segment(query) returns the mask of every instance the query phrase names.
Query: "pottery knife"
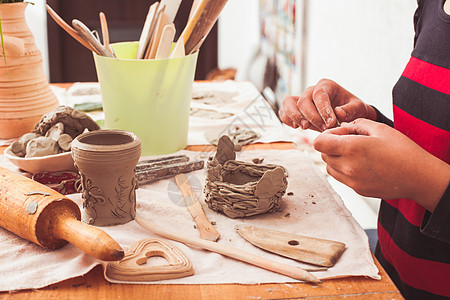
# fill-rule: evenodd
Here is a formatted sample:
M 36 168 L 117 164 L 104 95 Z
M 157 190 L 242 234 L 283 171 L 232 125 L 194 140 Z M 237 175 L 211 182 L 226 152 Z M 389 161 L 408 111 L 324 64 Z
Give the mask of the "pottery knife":
M 333 267 L 344 251 L 346 246 L 344 243 L 335 241 L 304 236 L 278 231 L 260 228 L 252 226 L 237 225 L 236 230 L 242 237 L 254 245 L 268 251 L 299 261 L 320 266 L 329 267 Z
M 200 232 L 200 238 L 211 241 L 216 241 L 220 238 L 220 234 L 210 222 L 205 214 L 198 198 L 193 191 L 189 183 L 188 177 L 183 173 L 175 176 L 175 181 L 177 185 L 182 193 L 186 204 L 188 209 Z

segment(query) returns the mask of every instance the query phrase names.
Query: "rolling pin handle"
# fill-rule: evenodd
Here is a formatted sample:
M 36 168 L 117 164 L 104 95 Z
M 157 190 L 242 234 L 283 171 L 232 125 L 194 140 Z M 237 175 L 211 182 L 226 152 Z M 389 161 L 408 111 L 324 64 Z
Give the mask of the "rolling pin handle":
M 86 253 L 103 261 L 116 261 L 121 260 L 124 256 L 124 251 L 118 243 L 110 236 L 105 232 L 93 226 L 83 223 L 75 218 L 68 211 L 57 212 L 53 229 L 53 234 L 54 236 L 67 241 Z

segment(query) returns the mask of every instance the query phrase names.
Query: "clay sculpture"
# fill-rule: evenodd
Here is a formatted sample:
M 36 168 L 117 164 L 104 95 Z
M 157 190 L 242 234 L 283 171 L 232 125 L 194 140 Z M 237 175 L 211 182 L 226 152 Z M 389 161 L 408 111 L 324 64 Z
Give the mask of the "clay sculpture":
M 271 164 L 258 164 L 236 161 L 235 146 L 228 136 L 224 135 L 219 140 L 216 153 L 214 159 L 207 165 L 207 173 L 205 186 L 206 202 L 210 208 L 216 211 L 221 212 L 231 218 L 246 217 L 264 213 L 277 211 L 281 204 L 281 199 L 285 192 L 287 187 L 286 171 L 282 166 Z
M 124 224 L 134 219 L 136 212 L 136 197 L 137 181 L 135 177 L 135 169 L 141 153 L 141 141 L 134 133 L 118 130 L 98 130 L 81 134 L 73 141 L 72 150 L 72 156 L 81 177 L 83 207 L 82 220 L 90 225 L 101 226 L 108 226 Z

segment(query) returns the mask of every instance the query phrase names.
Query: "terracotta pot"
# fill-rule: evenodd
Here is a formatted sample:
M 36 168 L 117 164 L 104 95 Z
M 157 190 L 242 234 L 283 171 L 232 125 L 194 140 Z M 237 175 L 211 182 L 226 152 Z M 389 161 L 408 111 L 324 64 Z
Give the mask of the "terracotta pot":
M 25 16 L 25 9 L 28 3 L 21 2 L 17 3 L 8 3 L 0 4 L 0 17 L 4 39 L 6 58 L 6 66 L 3 52 L 0 48 L 0 138 L 15 138 L 32 131 L 34 125 L 44 114 L 53 110 L 59 105 L 58 100 L 50 88 L 47 77 L 44 72 L 41 53 L 36 47 L 33 36 L 26 23 Z
M 119 130 L 96 130 L 79 135 L 72 143 L 72 155 L 76 166 L 80 173 L 82 181 L 83 212 L 82 219 L 86 223 L 97 226 L 107 226 L 123 224 L 133 220 L 136 214 L 136 195 L 137 181 L 135 177 L 135 168 L 141 153 L 141 142 L 135 134 Z

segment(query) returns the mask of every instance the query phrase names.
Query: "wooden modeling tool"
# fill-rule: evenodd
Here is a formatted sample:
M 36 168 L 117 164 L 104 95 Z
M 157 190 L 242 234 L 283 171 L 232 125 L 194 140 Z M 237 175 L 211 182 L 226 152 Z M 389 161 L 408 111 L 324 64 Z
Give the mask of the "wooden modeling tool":
M 159 6 L 159 2 L 156 2 L 150 6 L 142 32 L 139 40 L 138 49 L 136 55 L 136 59 L 143 59 L 147 48 L 153 33 L 156 23 L 156 14 Z
M 172 23 L 165 26 L 162 32 L 158 47 L 156 52 L 155 59 L 164 59 L 169 57 L 169 55 L 173 42 L 173 41 L 175 34 L 175 25 Z
M 236 228 L 237 232 L 245 239 L 254 245 L 268 251 L 303 262 L 326 267 L 333 267 L 344 251 L 346 246 L 344 243 L 328 240 L 309 237 L 278 231 L 249 226 L 239 225 Z
M 136 179 L 140 185 L 145 184 L 167 178 L 173 177 L 181 173 L 186 173 L 191 172 L 197 170 L 203 169 L 204 165 L 204 160 L 196 160 L 190 161 L 189 157 L 182 155 L 178 155 L 176 156 L 169 156 L 156 159 L 140 161 L 136 167 Z
M 57 24 L 76 40 L 81 44 L 88 49 L 93 52 L 95 52 L 94 48 L 86 41 L 81 37 L 79 36 L 78 32 L 69 25 L 47 4 L 46 9 L 49 14 Z
M 173 22 L 178 11 L 182 0 L 161 0 L 160 5 L 164 5 L 166 7 L 165 10 L 166 15 L 167 13 L 168 19 L 168 23 L 173 23 Z
M 102 33 L 103 39 L 103 45 L 107 51 L 108 50 L 112 55 L 114 55 L 112 50 L 110 46 L 109 33 L 106 17 L 104 13 L 100 11 L 99 15 L 101 26 Z
M 180 36 L 177 42 L 173 48 L 169 56 L 171 58 L 177 58 L 185 56 L 184 40 L 182 36 Z
M 200 202 L 198 198 L 192 189 L 189 183 L 189 180 L 186 174 L 179 174 L 175 176 L 175 181 L 177 185 L 182 193 L 186 204 L 189 211 L 195 222 L 200 233 L 200 238 L 206 240 L 215 242 L 220 238 L 220 234 L 210 222 L 205 214 Z
M 191 261 L 177 248 L 173 245 L 165 241 L 157 239 L 144 239 L 133 244 L 127 252 L 125 256 L 122 260 L 108 263 L 106 269 L 105 274 L 107 278 L 122 282 L 143 282 L 165 280 L 186 277 L 194 274 L 194 270 Z M 165 258 L 169 264 L 161 265 L 155 265 L 147 264 L 148 258 L 159 256 Z
M 285 264 L 272 261 L 262 257 L 243 251 L 239 249 L 202 239 L 188 237 L 181 233 L 172 232 L 144 218 L 137 214 L 135 221 L 141 226 L 163 237 L 189 245 L 197 247 L 229 257 L 271 271 L 299 280 L 315 283 L 320 283 L 322 282 L 310 273 L 300 268 Z
M 195 48 L 201 48 L 198 44 L 200 41 L 206 37 L 216 22 L 223 8 L 227 2 L 227 0 L 201 0 L 193 16 L 189 21 L 182 33 L 183 38 L 185 42 L 185 51 L 186 55 L 191 54 Z
M 113 57 L 113 56 L 99 41 L 93 34 L 87 26 L 80 21 L 76 19 L 72 20 L 72 25 L 79 35 L 82 38 L 91 45 L 94 50 L 97 54 L 102 56 Z
M 153 36 L 147 49 L 145 56 L 146 59 L 155 59 L 156 54 L 162 34 L 163 30 L 166 25 L 168 25 L 168 16 L 164 13 L 165 8 L 163 6 L 159 15 Z
M 188 19 L 188 21 L 192 19 L 192 18 L 195 13 L 195 12 L 199 5 L 201 0 L 193 0 L 193 1 L 190 12 Z
M 81 222 L 81 211 L 76 203 L 50 188 L 30 179 L 0 167 L 0 226 L 26 239 L 43 247 L 51 249 L 61 248 L 69 242 L 91 256 L 106 261 L 115 261 L 124 258 L 124 252 L 120 245 L 106 233 L 100 229 Z

